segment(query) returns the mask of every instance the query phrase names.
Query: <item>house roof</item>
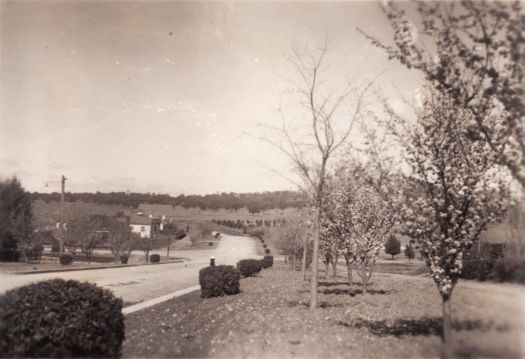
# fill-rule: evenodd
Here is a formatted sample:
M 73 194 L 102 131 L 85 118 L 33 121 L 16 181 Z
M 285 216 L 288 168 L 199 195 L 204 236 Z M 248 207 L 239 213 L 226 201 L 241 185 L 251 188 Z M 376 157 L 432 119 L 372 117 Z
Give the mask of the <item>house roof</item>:
M 151 217 L 143 215 L 131 215 L 130 217 L 129 224 L 131 225 L 135 224 L 136 225 L 150 225 L 154 222 L 156 222 L 160 223 L 161 221 L 159 218 L 155 217 Z
M 130 225 L 136 224 L 141 225 L 151 225 L 153 219 L 148 216 L 131 215 L 130 218 L 130 222 L 129 220 Z

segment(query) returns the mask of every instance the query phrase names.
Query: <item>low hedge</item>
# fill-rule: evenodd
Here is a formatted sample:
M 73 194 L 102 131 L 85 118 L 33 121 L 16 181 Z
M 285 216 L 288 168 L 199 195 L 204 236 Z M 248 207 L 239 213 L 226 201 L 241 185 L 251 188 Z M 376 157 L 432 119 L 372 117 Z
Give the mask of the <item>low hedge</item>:
M 262 268 L 268 268 L 273 266 L 273 256 L 263 256 L 265 257 L 261 260 L 261 264 Z
M 263 261 L 267 262 L 268 264 L 269 262 L 269 266 L 267 267 L 272 267 L 273 265 L 273 256 L 264 256 Z
M 123 264 L 127 264 L 128 262 L 128 256 L 124 255 L 121 255 L 120 258 L 120 263 Z
M 153 263 L 159 263 L 160 261 L 160 255 L 158 254 L 154 254 L 150 255 L 150 262 Z
M 211 266 L 204 268 L 199 271 L 199 283 L 201 287 L 201 298 L 207 298 L 238 294 L 240 291 L 240 272 L 232 266 L 226 265 L 221 265 L 217 266 Z
M 481 281 L 490 280 L 500 282 L 515 282 L 525 284 L 525 260 L 511 259 L 471 259 L 463 261 L 463 266 L 461 276 L 464 279 L 473 279 Z
M 20 252 L 15 250 L 9 249 L 0 249 L 0 261 L 3 262 L 18 262 L 20 258 L 21 254 Z
M 236 266 L 237 268 L 240 272 L 243 277 L 255 276 L 255 275 L 261 271 L 262 267 L 260 261 L 255 259 L 245 259 L 239 261 Z
M 124 319 L 122 313 L 122 300 L 114 296 L 110 290 L 100 288 L 93 284 L 71 280 L 53 279 L 39 282 L 11 290 L 0 296 L 0 352 L 2 357 L 118 357 L 124 337 Z

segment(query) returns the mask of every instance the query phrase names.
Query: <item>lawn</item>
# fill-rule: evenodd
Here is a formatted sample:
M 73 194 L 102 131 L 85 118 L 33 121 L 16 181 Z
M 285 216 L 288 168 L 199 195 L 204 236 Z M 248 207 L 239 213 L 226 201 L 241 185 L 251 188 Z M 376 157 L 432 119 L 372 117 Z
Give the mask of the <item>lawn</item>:
M 313 312 L 308 309 L 308 284 L 302 281 L 298 272 L 290 272 L 281 268 L 265 269 L 258 277 L 242 279 L 240 295 L 202 300 L 198 291 L 126 316 L 126 340 L 123 346 L 123 357 L 240 357 L 267 358 L 300 357 L 435 357 L 441 354 L 440 321 L 441 312 L 440 299 L 431 278 L 382 274 L 375 274 L 368 294 L 363 295 L 357 282 L 350 289 L 342 272 L 338 278 L 321 278 L 319 291 L 321 307 Z M 524 287 L 513 285 L 466 283 L 457 288 L 453 300 L 454 334 L 454 352 L 456 356 L 522 357 L 525 353 L 521 343 L 524 332 L 523 315 L 523 299 Z

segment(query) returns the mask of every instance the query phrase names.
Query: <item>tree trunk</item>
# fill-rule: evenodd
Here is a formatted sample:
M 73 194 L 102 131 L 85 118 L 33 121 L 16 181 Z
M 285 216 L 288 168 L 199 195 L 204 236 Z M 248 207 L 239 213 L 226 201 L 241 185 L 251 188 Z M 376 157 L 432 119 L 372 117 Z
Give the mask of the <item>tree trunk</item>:
M 353 283 L 352 272 L 352 265 L 350 260 L 348 257 L 348 255 L 345 255 L 345 260 L 347 265 L 347 269 L 348 275 L 349 286 L 352 287 Z
M 306 264 L 307 246 L 307 235 L 305 234 L 303 238 L 303 247 L 302 266 L 302 277 L 303 281 L 306 281 Z
M 295 271 L 296 269 L 296 258 L 295 253 L 292 257 L 292 271 Z
M 362 271 L 362 292 L 364 294 L 362 295 L 367 294 L 367 285 L 368 277 L 366 273 L 366 265 L 363 264 Z
M 337 270 L 338 256 L 336 255 L 335 256 L 334 255 L 332 260 L 333 274 L 333 278 L 336 278 L 337 276 Z
M 319 245 L 319 229 L 320 213 L 321 207 L 319 202 L 316 209 L 314 226 L 313 247 L 312 267 L 311 276 L 310 308 L 311 309 L 316 309 L 318 306 L 318 267 Z
M 452 336 L 451 317 L 451 296 L 447 297 L 443 297 L 442 307 L 443 313 L 443 331 L 442 335 L 444 346 L 444 358 L 451 358 L 451 340 Z
M 328 255 L 326 255 L 325 258 L 325 264 L 326 276 L 328 279 L 329 271 L 330 260 Z

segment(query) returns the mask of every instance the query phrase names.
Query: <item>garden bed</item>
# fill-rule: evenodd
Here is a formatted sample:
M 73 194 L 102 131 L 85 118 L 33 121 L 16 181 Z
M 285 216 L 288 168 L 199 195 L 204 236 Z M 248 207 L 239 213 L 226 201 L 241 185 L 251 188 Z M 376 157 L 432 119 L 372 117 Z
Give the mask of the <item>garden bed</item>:
M 234 357 L 271 358 L 280 357 L 420 357 L 439 356 L 442 351 L 440 333 L 441 300 L 430 278 L 374 274 L 368 295 L 363 295 L 357 282 L 351 289 L 346 283 L 345 277 L 320 278 L 320 308 L 314 311 L 308 309 L 309 285 L 301 280 L 299 273 L 278 269 L 265 269 L 256 277 L 241 280 L 241 294 L 221 298 L 201 299 L 198 291 L 126 316 L 126 340 L 123 347 L 124 357 Z M 512 292 L 521 294 L 516 296 L 467 286 L 458 286 L 453 301 L 455 356 L 471 355 L 476 356 L 520 357 L 524 354 L 519 339 L 524 332 L 522 294 L 522 287 L 510 287 Z M 485 284 L 475 283 L 479 287 Z

